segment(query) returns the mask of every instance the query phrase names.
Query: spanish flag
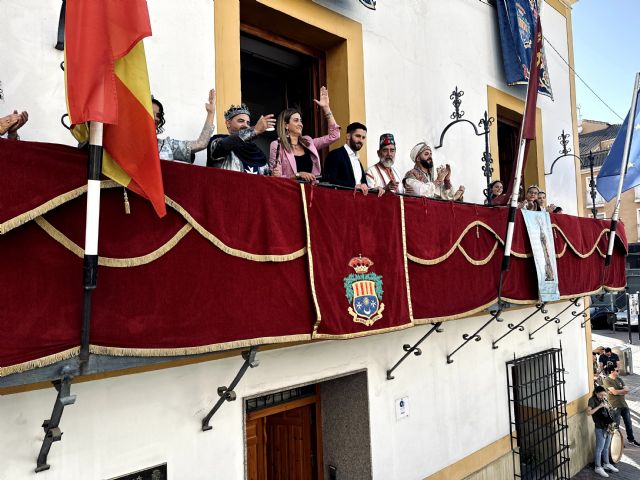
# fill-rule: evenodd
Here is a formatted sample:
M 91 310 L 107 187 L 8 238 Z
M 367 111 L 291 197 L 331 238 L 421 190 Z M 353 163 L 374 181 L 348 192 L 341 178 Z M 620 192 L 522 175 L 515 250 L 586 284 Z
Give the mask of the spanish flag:
M 72 125 L 78 125 L 92 121 L 104 123 L 103 150 L 103 174 L 150 200 L 157 214 L 162 217 L 166 214 L 163 187 L 145 54 L 142 38 L 152 35 L 146 0 L 68 0 L 66 4 L 65 48 L 65 71 L 68 114 Z

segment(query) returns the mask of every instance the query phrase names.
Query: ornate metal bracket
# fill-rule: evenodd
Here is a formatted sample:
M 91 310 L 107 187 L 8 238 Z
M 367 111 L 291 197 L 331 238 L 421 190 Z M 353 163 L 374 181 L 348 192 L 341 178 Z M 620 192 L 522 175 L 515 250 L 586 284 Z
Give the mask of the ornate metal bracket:
M 453 351 L 446 357 L 447 364 L 453 363 L 452 357 L 461 349 L 472 340 L 478 342 L 482 339 L 479 333 L 495 320 L 495 321 L 500 322 L 504 321 L 499 317 L 502 312 L 504 305 L 499 302 L 497 310 L 490 312 L 491 318 L 481 327 L 476 332 L 471 335 L 467 334 L 462 335 L 464 342 Z
M 441 148 L 443 144 L 444 137 L 449 128 L 458 123 L 466 122 L 473 127 L 476 136 L 485 136 L 485 150 L 482 156 L 482 169 L 486 178 L 487 187 L 484 192 L 487 200 L 487 204 L 491 206 L 491 198 L 490 185 L 493 172 L 492 164 L 493 160 L 490 151 L 489 135 L 491 126 L 494 122 L 494 117 L 489 117 L 487 111 L 484 112 L 484 117 L 480 119 L 477 126 L 469 120 L 463 118 L 465 112 L 460 108 L 462 103 L 461 97 L 464 95 L 464 90 L 459 90 L 457 85 L 449 97 L 452 101 L 454 108 L 454 112 L 449 116 L 453 121 L 448 124 L 442 132 L 439 140 L 439 144 L 435 146 L 436 149 Z M 482 132 L 478 130 L 478 126 L 482 128 Z
M 577 318 L 581 316 L 584 318 L 587 318 L 587 313 L 586 313 L 589 307 L 585 307 L 581 312 L 571 311 L 572 318 L 563 325 L 557 329 L 557 334 L 562 334 L 563 329 Z
M 440 333 L 445 330 L 441 328 L 442 322 L 438 322 L 431 327 L 424 336 L 419 339 L 413 346 L 406 344 L 403 345 L 403 349 L 406 353 L 402 357 L 391 369 L 387 370 L 387 380 L 392 380 L 395 378 L 392 373 L 412 352 L 415 356 L 419 356 L 423 353 L 420 348 L 418 348 L 420 344 L 430 336 L 434 331 Z
M 497 343 L 499 342 L 511 333 L 517 330 L 523 332 L 524 328 L 523 324 L 528 320 L 534 317 L 538 313 L 546 314 L 549 311 L 545 309 L 546 303 L 538 303 L 536 307 L 535 311 L 523 319 L 520 323 L 516 324 L 509 323 L 507 326 L 509 330 L 504 334 L 500 337 L 492 342 L 492 349 L 498 349 Z
M 580 299 L 578 298 L 574 298 L 570 300 L 570 305 L 569 305 L 554 316 L 552 317 L 545 316 L 544 320 L 545 322 L 539 327 L 533 331 L 529 333 L 529 340 L 533 340 L 533 335 L 543 328 L 547 325 L 553 323 L 560 324 L 560 316 L 566 311 L 573 306 L 578 306 Z
M 65 27 L 66 13 L 66 0 L 62 0 L 61 10 L 60 11 L 58 28 L 57 35 L 57 42 L 54 48 L 63 52 L 64 48 Z
M 220 398 L 206 416 L 202 419 L 202 431 L 207 431 L 212 429 L 209 423 L 214 414 L 215 414 L 226 400 L 228 402 L 236 400 L 236 394 L 234 390 L 246 372 L 248 368 L 256 368 L 259 364 L 259 360 L 256 359 L 257 347 L 250 347 L 250 350 L 242 352 L 242 356 L 245 361 L 229 386 L 229 387 L 224 386 L 218 387 L 217 391 Z
M 568 147 L 570 134 L 565 133 L 563 129 L 562 132 L 558 139 L 562 148 L 559 152 L 559 156 L 555 158 L 551 165 L 550 171 L 545 173 L 545 176 L 553 174 L 553 169 L 557 161 L 565 157 L 573 157 L 581 161 L 581 157 L 572 153 L 571 154 L 572 149 Z M 590 196 L 592 200 L 592 213 L 594 218 L 596 218 L 597 212 L 595 201 L 597 195 L 596 188 L 596 183 L 594 180 L 594 162 L 593 153 L 590 151 L 588 158 L 589 159 L 590 177 L 589 187 L 590 189 Z
M 585 315 L 586 319 L 581 323 L 581 328 L 585 328 L 586 323 L 590 321 L 592 319 L 589 316 Z
M 64 407 L 75 403 L 76 396 L 70 394 L 70 387 L 73 377 L 72 372 L 74 372 L 72 368 L 68 366 L 62 370 L 62 379 L 52 382 L 58 392 L 50 419 L 44 421 L 42 425 L 45 433 L 44 439 L 37 460 L 37 466 L 35 470 L 36 473 L 47 470 L 51 467 L 47 462 L 47 458 L 53 442 L 60 441 L 63 433 L 59 427 Z

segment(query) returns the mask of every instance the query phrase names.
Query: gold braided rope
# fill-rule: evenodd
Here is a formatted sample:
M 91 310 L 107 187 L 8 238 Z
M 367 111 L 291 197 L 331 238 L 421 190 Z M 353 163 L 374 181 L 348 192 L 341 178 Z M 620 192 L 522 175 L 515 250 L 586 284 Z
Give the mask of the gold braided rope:
M 504 245 L 504 242 L 491 227 L 484 223 L 479 221 L 474 221 L 468 225 L 460 235 L 457 240 L 446 253 L 434 259 L 426 259 L 407 253 L 407 258 L 415 263 L 428 266 L 437 265 L 450 257 L 456 249 L 460 251 L 467 261 L 474 266 L 486 265 L 493 257 L 497 249 L 498 245 Z M 485 258 L 477 260 L 470 256 L 466 250 L 461 246 L 461 242 L 467 233 L 475 226 L 481 226 L 491 233 L 495 237 L 495 242 L 491 251 Z M 596 250 L 603 259 L 606 255 L 601 250 L 598 244 L 603 235 L 605 235 L 611 230 L 607 229 L 603 229 L 596 240 L 594 245 L 586 254 L 580 253 L 576 247 L 569 241 L 567 236 L 558 225 L 552 223 L 552 228 L 559 232 L 565 241 L 565 245 L 560 253 L 556 253 L 556 258 L 563 257 L 567 249 L 567 245 L 576 256 L 583 258 L 589 258 Z M 516 252 L 511 251 L 513 256 L 519 258 L 531 258 L 533 254 Z
M 470 264 L 478 266 L 487 264 L 493 257 L 497 249 L 498 245 L 504 245 L 504 241 L 499 236 L 490 226 L 483 222 L 476 220 L 467 225 L 455 242 L 446 253 L 434 259 L 425 259 L 411 254 L 407 254 L 408 258 L 415 263 L 423 265 L 435 265 L 440 263 L 447 259 L 454 253 L 456 249 L 460 251 Z M 495 242 L 491 252 L 483 259 L 477 260 L 472 258 L 461 245 L 462 240 L 469 231 L 476 226 L 481 226 L 494 236 Z M 519 258 L 530 258 L 532 254 L 512 252 L 512 255 Z
M 161 257 L 173 248 L 193 227 L 186 223 L 175 235 L 159 248 L 148 254 L 142 256 L 126 258 L 117 258 L 98 256 L 98 264 L 102 266 L 119 268 L 128 267 L 133 267 L 147 264 Z M 52 225 L 42 217 L 38 217 L 34 221 L 39 226 L 52 238 L 80 258 L 84 258 L 84 250 Z
M 569 240 L 565 233 L 556 224 L 552 224 L 552 228 L 555 228 L 562 236 L 569 247 L 578 257 L 582 258 L 586 258 L 592 255 L 594 251 L 598 251 L 599 255 L 604 258 L 606 256 L 600 249 L 598 244 L 603 235 L 609 234 L 610 229 L 603 229 L 598 237 L 595 242 L 594 246 L 585 254 L 580 253 L 577 249 Z
M 305 255 L 307 248 L 303 247 L 298 250 L 288 254 L 277 255 L 273 254 L 255 254 L 230 247 L 213 234 L 200 225 L 181 205 L 165 195 L 165 203 L 179 213 L 195 230 L 221 250 L 230 255 L 241 258 L 258 262 L 287 262 L 301 257 Z

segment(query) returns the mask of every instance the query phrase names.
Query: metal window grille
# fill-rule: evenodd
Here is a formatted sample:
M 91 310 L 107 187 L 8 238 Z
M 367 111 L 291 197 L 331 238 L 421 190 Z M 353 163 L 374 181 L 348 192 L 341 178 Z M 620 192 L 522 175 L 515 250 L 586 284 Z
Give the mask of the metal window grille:
M 512 452 L 514 471 L 514 478 L 527 480 L 550 479 L 569 479 L 569 450 L 563 357 L 561 348 L 548 350 L 506 362 Z
M 274 406 L 291 401 L 296 399 L 314 395 L 316 391 L 315 385 L 308 385 L 258 397 L 246 400 L 246 411 L 250 412 Z

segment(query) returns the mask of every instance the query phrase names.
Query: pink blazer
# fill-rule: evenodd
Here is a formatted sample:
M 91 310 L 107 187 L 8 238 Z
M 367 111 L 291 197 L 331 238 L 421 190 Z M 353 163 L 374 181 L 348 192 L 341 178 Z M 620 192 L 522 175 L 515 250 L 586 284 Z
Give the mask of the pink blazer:
M 269 165 L 274 176 L 281 176 L 289 178 L 297 174 L 297 170 L 295 158 L 293 152 L 287 152 L 281 145 L 278 150 L 278 140 L 274 140 L 270 145 Z M 304 148 L 310 152 L 313 166 L 311 173 L 317 176 L 321 173 L 320 159 L 318 152 L 335 141 L 340 137 L 340 128 L 337 124 L 330 127 L 327 135 L 313 139 L 309 136 L 302 136 L 308 142 L 309 146 Z

